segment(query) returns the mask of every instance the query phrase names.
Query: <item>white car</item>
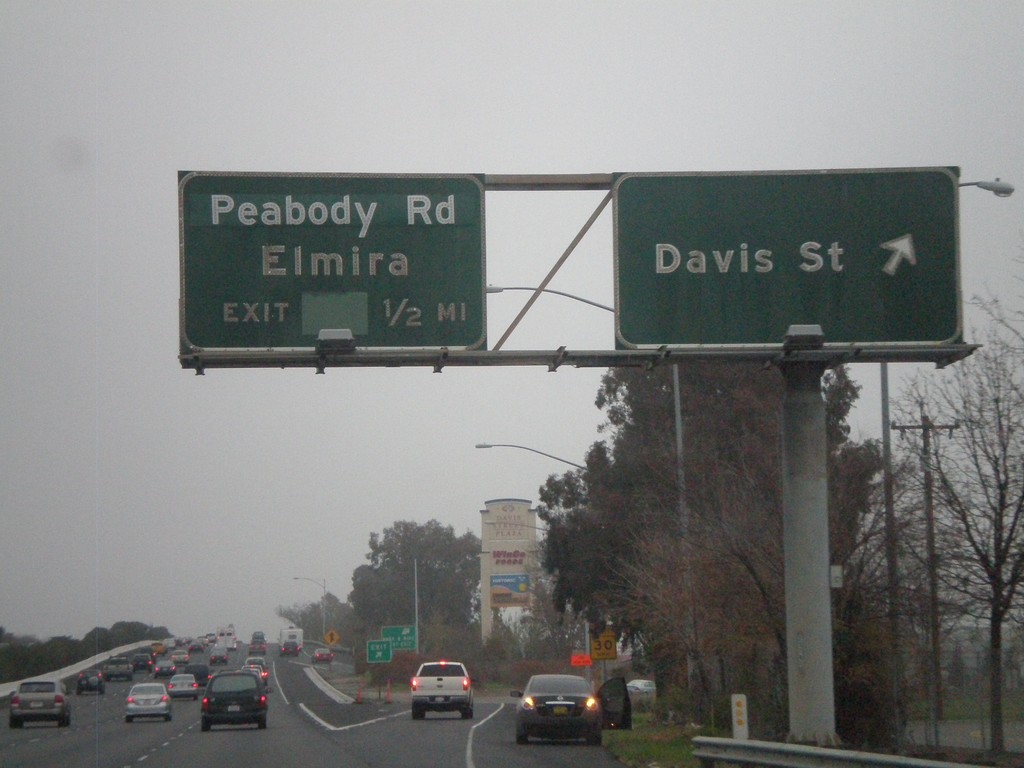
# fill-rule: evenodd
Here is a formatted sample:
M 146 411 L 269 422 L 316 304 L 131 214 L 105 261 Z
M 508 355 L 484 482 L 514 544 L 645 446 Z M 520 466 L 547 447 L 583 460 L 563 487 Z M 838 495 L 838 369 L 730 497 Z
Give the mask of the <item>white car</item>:
M 654 681 L 645 679 L 635 679 L 627 683 L 627 689 L 630 694 L 639 695 L 654 695 L 656 692 L 656 686 Z
M 201 687 L 193 674 L 176 674 L 170 680 L 168 684 L 168 694 L 172 699 L 181 698 L 190 698 L 196 701 L 201 691 Z
M 130 723 L 137 717 L 161 717 L 168 722 L 172 719 L 171 708 L 171 701 L 166 688 L 162 683 L 140 683 L 131 688 L 126 699 L 125 722 Z

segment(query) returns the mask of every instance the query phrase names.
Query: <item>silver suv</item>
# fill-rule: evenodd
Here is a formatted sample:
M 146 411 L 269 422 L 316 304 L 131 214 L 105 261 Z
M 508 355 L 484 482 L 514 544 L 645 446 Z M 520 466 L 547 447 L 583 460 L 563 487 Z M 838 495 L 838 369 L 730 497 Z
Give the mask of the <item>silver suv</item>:
M 10 728 L 21 728 L 26 721 L 56 721 L 58 727 L 70 726 L 71 706 L 64 683 L 59 680 L 41 679 L 21 682 L 17 692 L 10 700 L 9 724 Z

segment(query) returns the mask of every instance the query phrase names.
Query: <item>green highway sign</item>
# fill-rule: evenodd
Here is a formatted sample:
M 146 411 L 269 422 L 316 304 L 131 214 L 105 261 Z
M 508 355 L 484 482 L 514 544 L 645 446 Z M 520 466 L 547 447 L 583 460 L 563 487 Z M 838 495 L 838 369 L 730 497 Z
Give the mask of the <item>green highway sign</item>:
M 821 325 L 826 346 L 856 344 L 924 345 L 960 342 L 962 331 L 959 275 L 958 168 L 742 173 L 621 174 L 613 184 L 617 348 L 780 345 L 790 325 Z
M 389 642 L 393 651 L 415 651 L 417 648 L 417 642 L 416 627 L 413 625 L 404 625 L 400 626 L 386 626 L 381 629 L 381 638 Z
M 368 663 L 387 663 L 392 661 L 392 648 L 390 642 L 386 640 L 368 640 L 367 645 L 366 658 Z
M 483 177 L 468 175 L 275 174 L 180 172 L 178 185 L 180 242 L 180 335 L 182 355 L 208 350 L 259 351 L 315 348 L 320 330 L 350 330 L 357 348 L 424 348 L 477 349 L 486 345 Z

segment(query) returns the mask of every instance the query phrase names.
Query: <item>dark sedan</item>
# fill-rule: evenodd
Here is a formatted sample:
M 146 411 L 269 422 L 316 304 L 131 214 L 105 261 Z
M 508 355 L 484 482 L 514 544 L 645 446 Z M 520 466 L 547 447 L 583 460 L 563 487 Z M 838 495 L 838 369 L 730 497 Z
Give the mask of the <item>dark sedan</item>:
M 527 744 L 530 737 L 553 739 L 584 739 L 590 744 L 600 745 L 603 728 L 631 729 L 631 709 L 624 679 L 614 678 L 607 681 L 596 694 L 585 679 L 574 675 L 543 674 L 532 676 L 523 691 L 513 691 L 512 695 L 520 699 L 516 713 L 516 743 Z

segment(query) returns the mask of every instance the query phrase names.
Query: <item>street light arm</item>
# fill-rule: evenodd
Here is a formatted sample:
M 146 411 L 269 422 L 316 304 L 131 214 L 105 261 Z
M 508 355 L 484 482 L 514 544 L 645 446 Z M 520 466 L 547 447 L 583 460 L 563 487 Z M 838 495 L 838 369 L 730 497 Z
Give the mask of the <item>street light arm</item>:
M 598 308 L 606 311 L 614 313 L 614 308 L 577 295 L 555 289 L 545 288 L 541 288 L 540 291 L 566 297 Z M 538 290 L 534 287 L 498 286 L 488 285 L 486 289 L 486 293 L 500 293 L 504 291 L 525 291 L 534 292 Z
M 507 447 L 516 448 L 529 451 L 575 467 L 579 469 L 586 469 L 585 466 L 551 454 L 526 446 L 515 444 L 499 444 L 479 443 L 474 446 L 479 449 L 483 448 L 502 447 Z
M 975 186 L 986 191 L 990 191 L 997 196 L 1002 197 L 1008 197 L 1012 195 L 1015 189 L 1012 184 L 1001 181 L 998 177 L 993 181 L 981 181 L 960 183 L 959 187 Z

